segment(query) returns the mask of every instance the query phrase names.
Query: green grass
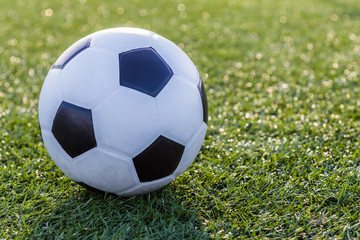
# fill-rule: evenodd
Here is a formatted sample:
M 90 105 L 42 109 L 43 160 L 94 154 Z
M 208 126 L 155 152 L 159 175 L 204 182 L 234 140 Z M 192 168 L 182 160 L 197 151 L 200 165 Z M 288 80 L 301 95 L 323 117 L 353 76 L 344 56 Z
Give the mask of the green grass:
M 0 6 L 0 239 L 135 239 L 282 238 L 360 238 L 360 82 L 359 78 L 360 30 L 360 4 L 358 0 L 295 0 L 159 1 L 108 1 L 82 0 L 78 1 L 2 0 Z M 197 66 L 207 88 L 210 118 L 207 135 L 202 150 L 188 171 L 162 190 L 142 196 L 126 198 L 92 193 L 74 183 L 55 166 L 42 143 L 37 117 L 38 96 L 47 71 L 61 53 L 71 44 L 83 36 L 98 30 L 118 26 L 130 26 L 148 29 L 163 35 L 177 44 L 189 55 Z

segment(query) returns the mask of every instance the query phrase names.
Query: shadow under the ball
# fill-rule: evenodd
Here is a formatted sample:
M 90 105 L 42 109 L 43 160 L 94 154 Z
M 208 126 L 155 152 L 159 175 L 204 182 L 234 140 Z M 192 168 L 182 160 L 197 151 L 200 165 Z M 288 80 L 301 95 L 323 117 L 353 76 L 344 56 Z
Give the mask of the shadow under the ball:
M 91 191 L 98 194 L 110 194 L 112 193 L 107 193 L 103 191 L 96 188 L 90 186 L 82 182 L 76 182 L 76 183 L 90 191 Z
M 128 197 L 120 197 L 114 194 L 90 191 L 80 188 L 78 194 L 67 195 L 67 199 L 58 199 L 54 212 L 50 215 L 41 217 L 42 220 L 37 223 L 46 227 L 50 237 L 67 236 L 81 238 L 87 236 L 106 238 L 125 239 L 143 238 L 166 239 L 172 238 L 179 239 L 208 239 L 209 237 L 203 228 L 198 213 L 193 209 L 189 209 L 183 206 L 179 190 L 174 192 L 170 186 L 167 186 L 154 192 L 138 196 Z

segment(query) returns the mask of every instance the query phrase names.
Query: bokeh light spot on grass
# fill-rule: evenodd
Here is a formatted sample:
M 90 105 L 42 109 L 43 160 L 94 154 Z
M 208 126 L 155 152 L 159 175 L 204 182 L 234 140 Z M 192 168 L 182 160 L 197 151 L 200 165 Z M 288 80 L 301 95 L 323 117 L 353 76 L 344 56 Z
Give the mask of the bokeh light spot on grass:
M 53 10 L 50 8 L 49 8 L 45 10 L 44 13 L 46 17 L 51 17 L 53 14 Z

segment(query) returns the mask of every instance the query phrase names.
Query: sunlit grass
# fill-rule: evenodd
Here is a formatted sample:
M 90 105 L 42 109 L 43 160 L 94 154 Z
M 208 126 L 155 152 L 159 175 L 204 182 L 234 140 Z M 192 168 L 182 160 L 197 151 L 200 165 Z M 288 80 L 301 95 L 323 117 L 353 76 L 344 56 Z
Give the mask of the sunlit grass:
M 65 1 L 0 1 L 0 239 L 82 239 L 107 238 L 122 239 L 145 238 L 149 239 L 268 238 L 342 238 L 359 238 L 360 222 L 360 147 L 360 83 L 359 79 L 360 27 L 360 3 L 354 0 L 310 1 L 261 0 L 227 1 L 111 1 L 101 2 L 93 0 Z M 98 30 L 118 26 L 130 26 L 148 29 L 163 35 L 177 44 L 190 56 L 199 69 L 207 90 L 210 117 L 207 136 L 200 154 L 188 171 L 162 190 L 142 196 L 127 198 L 94 194 L 82 188 L 63 175 L 50 158 L 42 142 L 37 117 L 38 96 L 47 71 L 62 51 L 81 37 Z

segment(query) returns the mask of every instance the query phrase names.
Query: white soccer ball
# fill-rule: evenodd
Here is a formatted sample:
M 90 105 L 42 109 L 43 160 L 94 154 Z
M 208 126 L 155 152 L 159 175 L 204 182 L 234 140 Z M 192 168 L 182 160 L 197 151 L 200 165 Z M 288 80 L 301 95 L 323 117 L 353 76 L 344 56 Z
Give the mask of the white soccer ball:
M 50 155 L 58 167 L 70 178 L 76 182 L 91 189 L 109 192 L 124 196 L 142 194 L 156 190 L 168 184 L 187 169 L 199 152 L 204 139 L 207 127 L 207 101 L 203 83 L 195 66 L 186 54 L 172 42 L 152 32 L 134 28 L 114 28 L 93 33 L 73 44 L 60 56 L 51 68 L 44 82 L 39 99 L 39 119 L 43 140 Z

